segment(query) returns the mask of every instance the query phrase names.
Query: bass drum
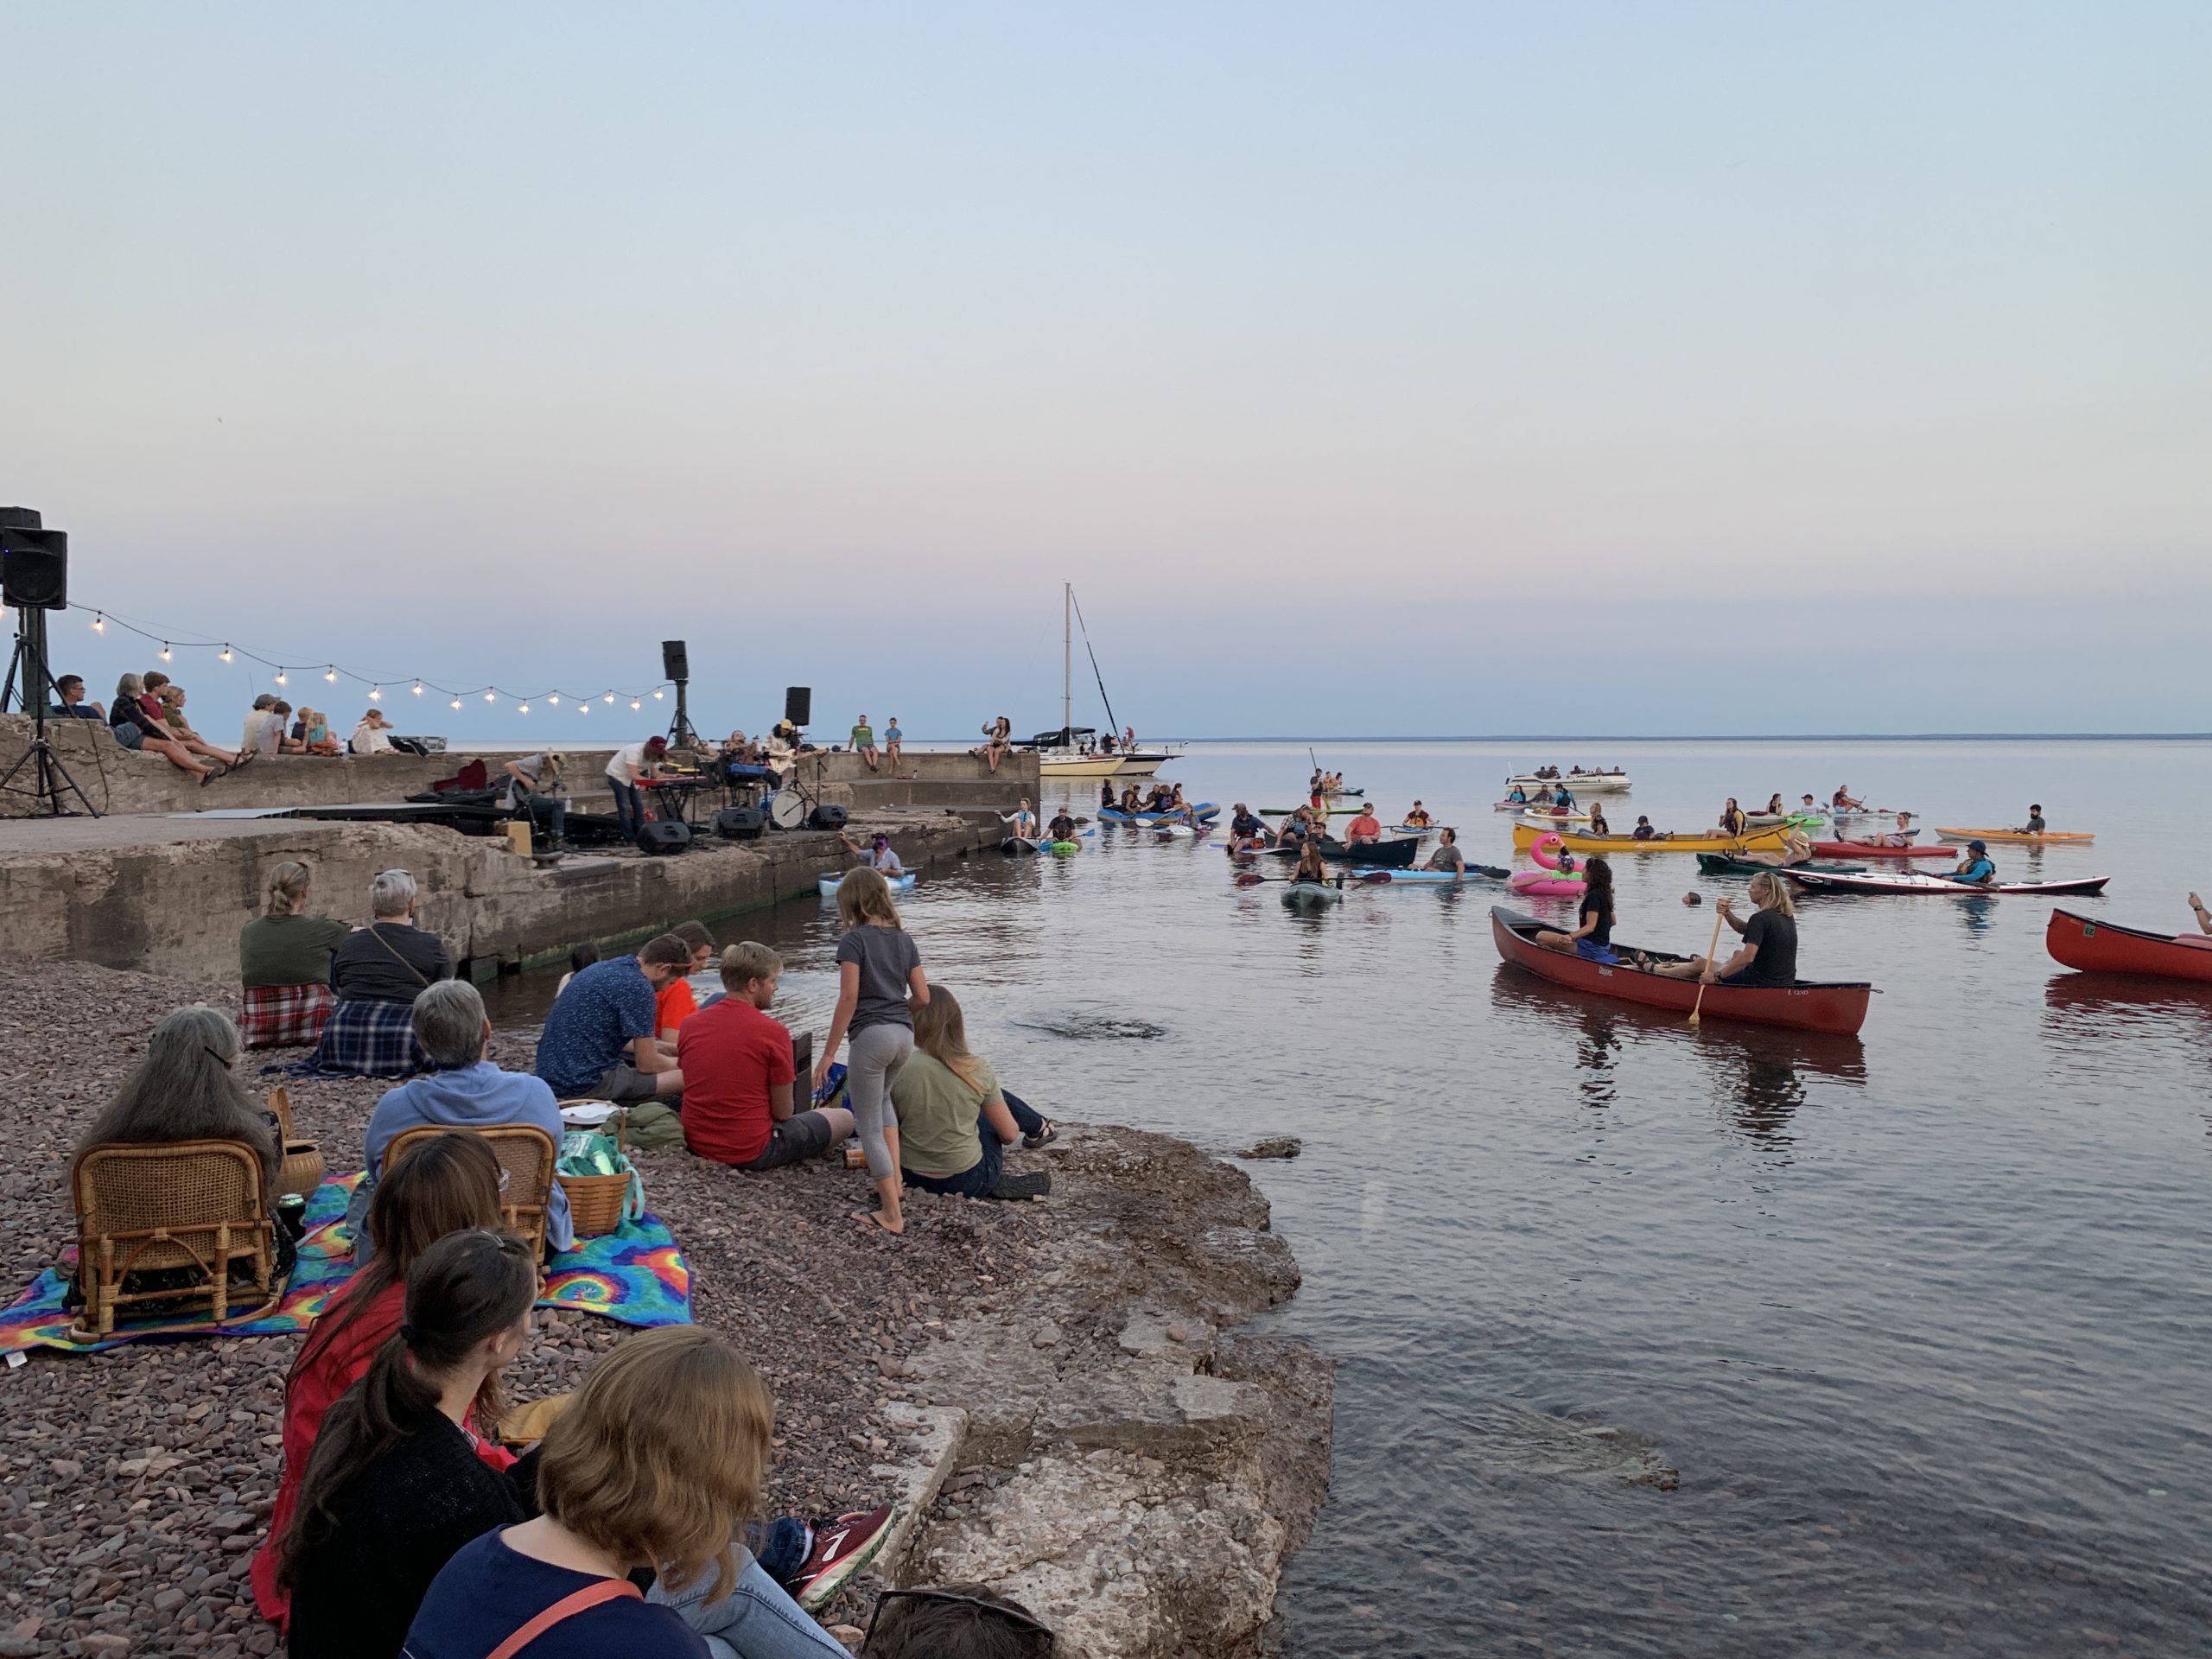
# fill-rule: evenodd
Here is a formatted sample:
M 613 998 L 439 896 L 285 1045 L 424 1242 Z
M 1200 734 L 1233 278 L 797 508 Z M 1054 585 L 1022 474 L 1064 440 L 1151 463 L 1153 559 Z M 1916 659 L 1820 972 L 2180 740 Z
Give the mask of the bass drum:
M 785 789 L 770 793 L 764 801 L 771 823 L 779 830 L 795 830 L 804 825 L 810 810 L 806 802 L 795 790 Z

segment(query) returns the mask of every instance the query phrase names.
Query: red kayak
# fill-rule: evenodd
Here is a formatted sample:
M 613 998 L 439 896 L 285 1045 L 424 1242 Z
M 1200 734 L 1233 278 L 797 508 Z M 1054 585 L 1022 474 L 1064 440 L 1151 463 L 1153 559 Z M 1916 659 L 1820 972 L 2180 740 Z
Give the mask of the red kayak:
M 1503 960 L 1555 983 L 1586 992 L 1688 1014 L 1698 1001 L 1697 981 L 1674 979 L 1638 970 L 1625 961 L 1609 966 L 1535 944 L 1533 934 L 1554 925 L 1495 907 L 1491 912 L 1494 938 Z M 1872 988 L 1867 983 L 1798 983 L 1788 987 L 1706 986 L 1700 1012 L 1703 1015 L 1846 1035 L 1857 1034 L 1866 1015 Z M 1685 958 L 1656 951 L 1643 953 L 1651 960 L 1675 962 Z
M 2212 983 L 2212 936 L 2161 934 L 2133 929 L 2055 909 L 2047 925 L 2046 945 L 2050 956 L 2063 965 L 2085 971 L 2132 975 Z
M 1813 843 L 1815 853 L 1832 858 L 1884 858 L 1887 859 L 1947 858 L 1955 861 L 1962 855 L 1959 849 L 1944 846 L 1916 847 L 1892 847 L 1848 841 L 1824 841 Z

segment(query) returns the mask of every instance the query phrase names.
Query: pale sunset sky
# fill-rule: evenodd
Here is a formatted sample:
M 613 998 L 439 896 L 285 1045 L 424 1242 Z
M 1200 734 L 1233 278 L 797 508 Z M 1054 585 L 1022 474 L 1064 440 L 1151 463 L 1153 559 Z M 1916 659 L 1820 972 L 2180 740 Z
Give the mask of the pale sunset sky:
M 0 135 L 0 494 L 72 532 L 73 601 L 312 668 L 311 701 L 351 726 L 367 687 L 320 666 L 533 693 L 652 684 L 663 637 L 689 639 L 702 728 L 765 727 L 788 683 L 814 686 L 819 732 L 895 712 L 914 735 L 963 736 L 1001 712 L 1023 734 L 1058 722 L 1062 580 L 1083 600 L 1118 712 L 1153 735 L 2194 730 L 2212 728 L 2204 668 L 2212 549 L 2212 7 L 2203 3 L 1268 4 L 4 6 L 10 92 Z M 481 699 L 397 712 L 402 728 L 487 738 L 632 734 Z M 57 617 L 54 664 L 107 690 L 159 647 Z M 270 673 L 181 650 L 171 669 L 213 733 Z M 1078 646 L 1077 720 L 1102 721 Z

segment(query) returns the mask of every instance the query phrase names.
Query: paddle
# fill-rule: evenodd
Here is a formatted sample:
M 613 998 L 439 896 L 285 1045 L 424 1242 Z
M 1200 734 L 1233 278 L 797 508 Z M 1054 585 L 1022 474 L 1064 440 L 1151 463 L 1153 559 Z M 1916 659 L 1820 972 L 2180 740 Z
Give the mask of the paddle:
M 1724 914 L 1719 900 L 1715 903 L 1715 922 L 1712 938 L 1706 958 L 1709 966 L 1713 963 Z M 1698 991 L 1688 1024 L 1694 1028 L 1700 1025 L 1702 998 L 1706 986 L 1701 976 Z
M 1269 876 L 1260 873 L 1249 871 L 1237 874 L 1233 879 L 1234 886 L 1245 887 L 1269 883 L 1296 884 L 1301 878 Z M 1378 885 L 1389 882 L 1392 878 L 1389 870 L 1370 870 L 1346 876 L 1340 875 L 1337 885 L 1342 886 L 1346 880 L 1363 885 Z

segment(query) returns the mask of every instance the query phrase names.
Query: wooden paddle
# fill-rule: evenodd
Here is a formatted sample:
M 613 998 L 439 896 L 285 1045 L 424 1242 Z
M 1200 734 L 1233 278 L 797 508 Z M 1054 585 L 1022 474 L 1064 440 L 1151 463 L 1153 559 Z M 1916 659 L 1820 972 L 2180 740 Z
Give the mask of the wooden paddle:
M 1720 929 L 1724 918 L 1719 901 L 1715 902 L 1715 922 L 1712 938 L 1706 956 L 1708 966 L 1713 965 Z M 1706 986 L 1701 976 L 1698 991 L 1688 1024 L 1694 1028 L 1700 1025 L 1702 998 Z

